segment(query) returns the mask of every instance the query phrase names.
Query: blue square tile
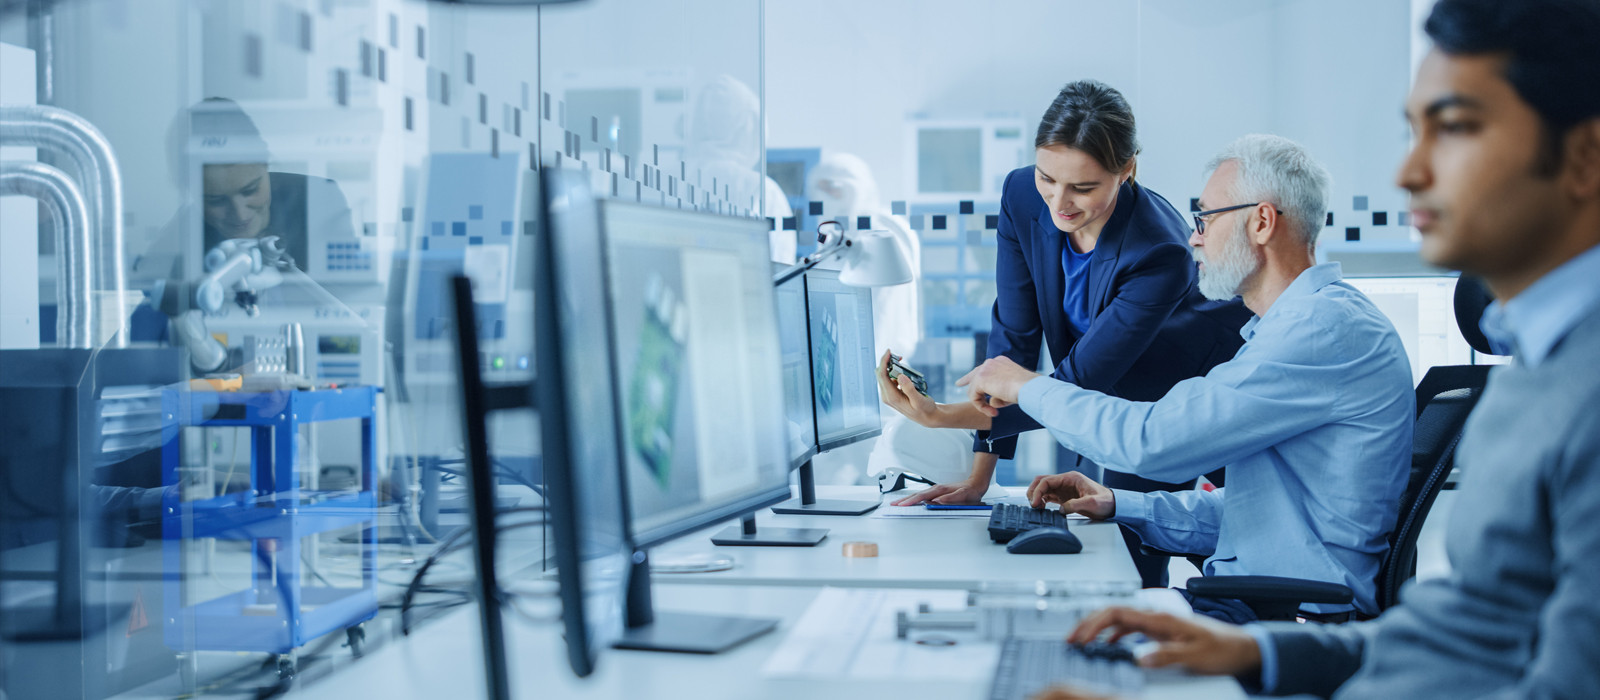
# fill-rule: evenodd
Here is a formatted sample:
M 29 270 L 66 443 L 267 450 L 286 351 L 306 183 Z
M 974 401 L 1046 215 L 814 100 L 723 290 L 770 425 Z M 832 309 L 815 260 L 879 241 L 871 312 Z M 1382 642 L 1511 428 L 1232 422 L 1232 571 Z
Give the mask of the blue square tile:
M 501 228 L 501 234 L 505 236 L 509 236 L 513 235 L 513 222 L 508 220 L 502 221 Z
M 483 219 L 484 213 L 484 209 L 482 205 L 469 205 L 469 219 L 474 220 L 479 220 Z
M 480 236 L 471 236 L 468 240 L 468 245 L 482 245 L 484 239 Z
M 452 222 L 451 229 L 452 236 L 466 236 L 466 222 Z
M 445 233 L 445 226 L 444 222 L 436 222 L 431 223 L 431 235 L 438 236 L 443 236 Z

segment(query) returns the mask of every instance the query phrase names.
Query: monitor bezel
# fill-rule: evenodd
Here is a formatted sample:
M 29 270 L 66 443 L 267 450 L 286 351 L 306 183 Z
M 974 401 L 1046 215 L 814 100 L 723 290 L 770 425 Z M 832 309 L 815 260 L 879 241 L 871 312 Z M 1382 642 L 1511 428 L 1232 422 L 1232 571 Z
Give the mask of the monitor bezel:
M 586 222 L 571 219 L 584 216 L 579 208 L 589 208 L 594 229 L 601 229 L 598 203 L 591 195 L 586 181 L 576 174 L 548 168 L 541 176 L 542 233 L 534 243 L 534 305 L 536 378 L 534 384 L 535 406 L 562 406 L 568 401 L 567 345 L 560 300 L 565 275 L 583 273 L 572 268 L 572 251 L 562 249 L 557 239 L 563 235 L 583 235 L 556 233 L 562 226 L 588 227 Z M 549 507 L 552 541 L 569 663 L 578 677 L 591 675 L 601 652 L 617 640 L 592 636 L 582 557 L 584 512 L 577 485 L 580 478 L 570 444 L 580 427 L 571 425 L 564 410 L 540 410 L 539 420 L 542 439 L 541 454 L 547 490 L 545 500 Z M 617 501 L 623 504 L 618 510 L 625 557 L 638 549 L 631 538 L 631 514 L 624 500 Z M 566 216 L 555 214 L 550 204 L 556 197 L 567 197 L 576 213 Z M 616 592 L 619 607 L 626 605 L 627 583 Z M 618 478 L 615 499 L 625 499 L 625 482 Z M 612 467 L 620 476 L 624 473 L 620 451 Z M 605 323 L 603 333 L 608 345 L 611 341 L 611 327 Z M 616 435 L 614 406 L 610 435 Z
M 809 302 L 803 274 L 785 283 L 799 285 L 801 299 L 802 313 L 804 319 L 806 354 L 806 386 L 810 388 L 809 395 L 812 410 L 811 415 L 811 438 L 806 450 L 801 454 L 791 459 L 789 466 L 790 471 L 796 470 L 810 461 L 821 452 L 818 439 L 818 426 L 814 394 L 814 379 L 812 371 L 812 358 L 810 338 Z M 775 261 L 770 265 L 774 275 L 788 269 L 788 265 Z M 777 284 L 774 291 L 776 296 Z

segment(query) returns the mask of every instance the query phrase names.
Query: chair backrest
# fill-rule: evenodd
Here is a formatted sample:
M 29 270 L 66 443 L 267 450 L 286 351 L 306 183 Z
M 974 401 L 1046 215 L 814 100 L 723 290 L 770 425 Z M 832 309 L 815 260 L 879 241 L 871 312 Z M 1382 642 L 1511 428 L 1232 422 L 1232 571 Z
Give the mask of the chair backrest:
M 1491 366 L 1443 366 L 1431 368 L 1417 387 L 1417 415 L 1409 480 L 1400 500 L 1399 517 L 1390 538 L 1390 548 L 1379 570 L 1376 594 L 1380 611 L 1397 603 L 1399 588 L 1416 574 L 1417 541 L 1425 520 L 1454 465 L 1455 451 L 1468 415 L 1482 394 Z

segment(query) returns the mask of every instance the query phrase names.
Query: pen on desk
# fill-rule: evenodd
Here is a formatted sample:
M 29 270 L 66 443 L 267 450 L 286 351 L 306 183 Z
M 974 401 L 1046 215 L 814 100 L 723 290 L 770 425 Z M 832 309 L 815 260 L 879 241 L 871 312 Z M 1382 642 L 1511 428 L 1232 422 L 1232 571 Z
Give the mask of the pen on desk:
M 987 510 L 992 509 L 992 504 L 941 504 L 927 503 L 925 507 L 929 510 Z

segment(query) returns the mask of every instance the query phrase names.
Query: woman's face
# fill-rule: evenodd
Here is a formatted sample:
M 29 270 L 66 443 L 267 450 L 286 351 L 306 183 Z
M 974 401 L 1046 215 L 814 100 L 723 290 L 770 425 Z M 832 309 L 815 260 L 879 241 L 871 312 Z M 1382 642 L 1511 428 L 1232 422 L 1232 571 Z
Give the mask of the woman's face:
M 1035 181 L 1038 191 L 1049 209 L 1056 227 L 1066 233 L 1082 232 L 1096 234 L 1115 209 L 1117 190 L 1131 172 L 1115 173 L 1108 171 L 1093 158 L 1084 152 L 1064 145 L 1052 145 L 1036 149 Z
M 216 230 L 225 238 L 244 238 L 257 236 L 269 224 L 271 196 L 270 182 L 266 163 L 254 164 L 228 164 L 206 165 L 203 171 L 204 221 L 207 226 Z

